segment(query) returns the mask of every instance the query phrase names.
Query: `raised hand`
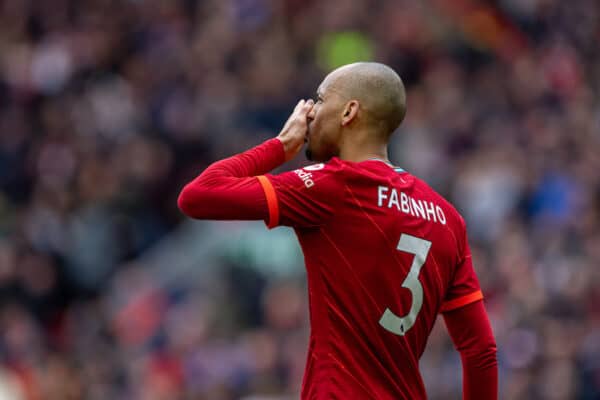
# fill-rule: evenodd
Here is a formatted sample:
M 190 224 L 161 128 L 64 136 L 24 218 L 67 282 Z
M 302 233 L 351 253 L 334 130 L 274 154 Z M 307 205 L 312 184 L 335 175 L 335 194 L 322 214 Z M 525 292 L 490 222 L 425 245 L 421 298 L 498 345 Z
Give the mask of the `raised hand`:
M 300 100 L 277 137 L 283 144 L 285 153 L 285 159 L 287 161 L 295 157 L 300 151 L 305 141 L 308 128 L 308 120 L 307 116 L 314 104 L 313 100 Z

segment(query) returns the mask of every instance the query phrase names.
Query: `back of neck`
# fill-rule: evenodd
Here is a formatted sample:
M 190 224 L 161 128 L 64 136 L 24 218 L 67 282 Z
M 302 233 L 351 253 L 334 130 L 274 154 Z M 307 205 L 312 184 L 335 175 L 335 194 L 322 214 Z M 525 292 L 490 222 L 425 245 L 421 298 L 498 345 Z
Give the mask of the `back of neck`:
M 368 146 L 361 146 L 360 148 L 354 147 L 348 147 L 340 149 L 339 159 L 355 162 L 359 162 L 371 159 L 377 159 L 389 163 L 389 161 L 387 149 L 387 145 L 383 144 L 382 145 Z

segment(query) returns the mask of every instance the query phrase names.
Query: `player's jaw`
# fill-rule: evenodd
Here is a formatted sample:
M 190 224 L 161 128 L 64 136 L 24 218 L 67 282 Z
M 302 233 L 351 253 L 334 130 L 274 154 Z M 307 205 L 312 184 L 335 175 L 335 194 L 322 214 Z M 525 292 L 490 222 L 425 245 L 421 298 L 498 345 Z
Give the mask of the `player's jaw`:
M 318 161 L 314 158 L 319 155 L 318 148 L 318 141 L 319 121 L 316 121 L 316 111 L 314 107 L 308 115 L 308 120 L 306 141 L 307 145 L 305 152 L 307 159 L 311 161 Z
M 319 88 L 317 101 L 307 116 L 308 120 L 306 157 L 311 161 L 324 162 L 339 154 L 339 145 L 338 141 L 340 133 L 339 124 L 336 117 L 339 115 L 341 106 L 335 97 L 331 97 L 327 95 L 327 85 L 323 84 Z
M 311 161 L 315 161 L 314 156 L 314 151 L 313 147 L 315 143 L 314 136 L 314 129 L 311 129 L 311 123 L 309 122 L 306 139 L 305 138 L 306 143 L 306 147 L 305 152 L 306 158 Z
M 336 135 L 332 135 L 326 130 L 316 124 L 311 123 L 309 126 L 307 138 L 307 145 L 305 153 L 308 160 L 318 162 L 328 162 L 332 157 L 337 156 L 339 152 L 337 148 L 337 144 L 331 139 Z

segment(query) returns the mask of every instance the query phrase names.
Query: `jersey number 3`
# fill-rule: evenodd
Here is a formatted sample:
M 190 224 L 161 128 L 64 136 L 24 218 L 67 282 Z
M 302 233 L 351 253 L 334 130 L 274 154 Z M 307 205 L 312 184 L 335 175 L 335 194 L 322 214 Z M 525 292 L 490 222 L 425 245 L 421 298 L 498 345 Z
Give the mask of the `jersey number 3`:
M 380 325 L 387 330 L 402 337 L 414 324 L 417 316 L 423 304 L 423 288 L 418 278 L 421 269 L 428 255 L 432 242 L 406 234 L 402 234 L 397 246 L 397 250 L 409 253 L 415 255 L 409 272 L 401 286 L 411 291 L 412 299 L 412 304 L 408 314 L 401 317 L 397 316 L 387 307 L 379 321 Z

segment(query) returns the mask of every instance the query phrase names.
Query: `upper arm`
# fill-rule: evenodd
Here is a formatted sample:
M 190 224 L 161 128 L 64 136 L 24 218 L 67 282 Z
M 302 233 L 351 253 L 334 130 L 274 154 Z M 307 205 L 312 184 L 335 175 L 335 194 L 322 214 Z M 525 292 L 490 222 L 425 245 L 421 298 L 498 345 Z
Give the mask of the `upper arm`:
M 466 227 L 461 219 L 461 228 L 459 236 L 458 234 L 459 259 L 457 263 L 450 283 L 441 307 L 441 312 L 447 312 L 464 306 L 477 301 L 483 299 L 483 294 L 481 290 L 479 282 L 473 266 L 471 253 L 466 234 Z
M 458 351 L 475 352 L 484 348 L 495 348 L 495 341 L 489 320 L 483 301 L 479 300 L 460 308 L 449 311 L 443 314 L 445 324 L 453 342 Z
M 340 201 L 343 191 L 343 180 L 339 168 L 328 164 L 317 164 L 277 175 L 269 175 L 258 177 L 263 189 L 268 203 L 269 215 L 268 225 L 270 228 L 280 225 L 303 227 L 319 226 L 326 222 L 335 212 L 336 204 Z

